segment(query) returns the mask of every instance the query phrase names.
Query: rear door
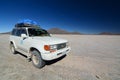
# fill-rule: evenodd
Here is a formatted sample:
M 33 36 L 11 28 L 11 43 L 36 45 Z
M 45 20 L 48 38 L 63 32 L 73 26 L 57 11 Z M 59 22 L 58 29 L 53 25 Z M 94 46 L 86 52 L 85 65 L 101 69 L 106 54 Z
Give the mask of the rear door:
M 23 38 L 22 39 L 21 34 L 26 34 L 27 35 L 26 29 L 20 29 L 20 34 L 17 36 L 19 36 L 18 39 L 18 48 L 23 51 L 27 53 L 28 49 L 27 45 L 28 41 L 28 38 Z
M 16 48 L 19 49 L 19 45 L 20 35 L 20 29 L 15 29 L 15 32 L 13 38 L 14 36 L 14 41 L 16 45 Z

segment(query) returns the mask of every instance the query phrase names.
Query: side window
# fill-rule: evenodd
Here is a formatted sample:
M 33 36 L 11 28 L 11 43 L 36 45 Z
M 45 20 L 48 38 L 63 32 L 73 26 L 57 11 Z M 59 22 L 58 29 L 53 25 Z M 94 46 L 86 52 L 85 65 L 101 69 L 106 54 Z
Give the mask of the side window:
M 21 34 L 26 34 L 27 36 L 27 33 L 25 29 L 21 29 Z
M 17 30 L 15 35 L 18 36 L 22 35 L 20 34 L 21 30 L 19 29 Z
M 16 36 L 21 36 L 21 34 L 26 34 L 27 36 L 27 33 L 25 29 L 18 29 L 16 33 Z
M 27 36 L 27 33 L 25 29 L 13 29 L 13 30 L 11 34 L 17 36 L 21 36 L 21 34 L 26 34 Z
M 14 35 L 15 35 L 16 31 L 16 29 L 13 29 L 11 34 Z

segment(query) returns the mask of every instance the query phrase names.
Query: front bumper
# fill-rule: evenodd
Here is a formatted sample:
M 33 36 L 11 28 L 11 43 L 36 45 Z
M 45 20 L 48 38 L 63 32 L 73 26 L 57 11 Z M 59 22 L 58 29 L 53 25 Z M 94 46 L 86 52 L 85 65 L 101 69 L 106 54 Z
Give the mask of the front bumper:
M 56 59 L 70 52 L 70 47 L 66 47 L 68 48 L 65 48 L 61 50 L 55 51 L 57 52 L 49 53 L 43 53 L 41 54 L 44 61 L 45 60 L 51 60 Z

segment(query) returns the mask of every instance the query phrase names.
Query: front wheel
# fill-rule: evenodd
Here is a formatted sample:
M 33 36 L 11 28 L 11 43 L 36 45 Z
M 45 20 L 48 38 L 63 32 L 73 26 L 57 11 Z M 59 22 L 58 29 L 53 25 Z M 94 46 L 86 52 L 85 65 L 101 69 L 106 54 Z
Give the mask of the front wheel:
M 32 63 L 35 67 L 40 68 L 44 67 L 45 66 L 45 62 L 42 58 L 40 54 L 37 50 L 33 50 L 35 51 L 32 51 L 31 60 L 32 58 Z

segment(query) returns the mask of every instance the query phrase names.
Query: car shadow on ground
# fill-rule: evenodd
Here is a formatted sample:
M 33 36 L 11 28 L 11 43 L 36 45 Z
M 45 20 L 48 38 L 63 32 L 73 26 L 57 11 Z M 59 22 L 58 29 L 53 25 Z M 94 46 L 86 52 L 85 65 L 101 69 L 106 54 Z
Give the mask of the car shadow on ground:
M 24 57 L 25 58 L 27 58 L 27 56 L 19 52 L 16 52 L 16 54 L 17 54 Z
M 46 61 L 46 65 L 51 65 L 61 60 L 67 56 L 68 55 L 64 55 L 61 57 L 50 61 Z
M 68 55 L 64 55 L 59 58 L 52 60 L 48 61 L 44 61 L 46 62 L 46 65 L 51 65 L 61 60 L 67 56 Z M 27 58 L 27 56 L 19 52 L 17 52 L 15 53 L 25 58 Z

